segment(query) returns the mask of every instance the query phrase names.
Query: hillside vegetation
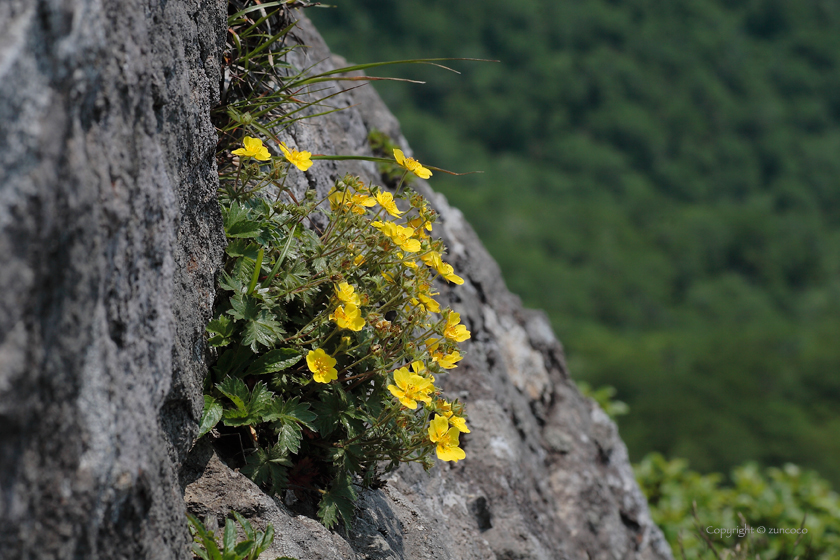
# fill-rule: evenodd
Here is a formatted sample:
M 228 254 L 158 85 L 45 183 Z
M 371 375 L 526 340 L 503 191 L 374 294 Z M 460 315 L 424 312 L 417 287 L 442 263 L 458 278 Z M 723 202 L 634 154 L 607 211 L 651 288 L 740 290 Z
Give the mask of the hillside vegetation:
M 465 213 L 499 263 L 510 286 L 529 306 L 545 308 L 567 350 L 573 374 L 595 385 L 612 384 L 632 411 L 622 419 L 621 431 L 635 461 L 652 450 L 687 459 L 700 471 L 725 471 L 750 458 L 768 466 L 790 461 L 819 471 L 838 486 L 840 472 L 840 212 L 840 4 L 831 0 L 682 0 L 664 3 L 650 0 L 536 0 L 471 2 L 342 0 L 336 9 L 308 10 L 334 50 L 357 62 L 436 56 L 495 58 L 502 63 L 456 63 L 461 77 L 433 68 L 407 68 L 398 75 L 429 82 L 424 85 L 384 84 L 377 87 L 399 119 L 420 160 L 449 169 L 486 171 L 455 182 L 440 173 L 434 185 Z

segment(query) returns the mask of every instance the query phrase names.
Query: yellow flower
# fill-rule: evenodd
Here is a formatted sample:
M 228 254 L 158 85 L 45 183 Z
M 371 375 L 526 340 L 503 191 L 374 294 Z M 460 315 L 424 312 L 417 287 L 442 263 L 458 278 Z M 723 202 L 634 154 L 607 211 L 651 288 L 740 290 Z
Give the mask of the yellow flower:
M 319 383 L 327 383 L 337 379 L 337 371 L 334 367 L 337 361 L 328 354 L 321 348 L 308 353 L 306 359 L 308 367 L 313 374 L 313 379 Z
M 407 367 L 397 369 L 394 373 L 394 380 L 397 385 L 388 385 L 388 389 L 400 402 L 404 406 L 411 409 L 416 409 L 418 400 L 427 403 L 432 402 L 429 393 L 434 391 L 434 386 L 432 381 L 414 373 L 410 373 Z M 415 369 L 413 363 L 411 368 Z
M 422 166 L 418 161 L 413 158 L 406 158 L 403 152 L 398 149 L 394 149 L 393 151 L 396 162 L 402 167 L 413 173 L 423 179 L 427 179 L 433 174 L 430 170 Z
M 284 143 L 280 141 L 279 146 L 287 160 L 300 170 L 305 171 L 311 167 L 313 163 L 311 160 L 311 152 L 305 151 L 292 150 L 290 151 Z
M 429 221 L 425 221 L 421 216 L 416 216 L 407 222 L 409 226 L 415 229 L 414 235 L 421 239 L 425 239 L 429 237 L 423 230 L 425 229 L 432 232 L 432 223 Z
M 402 213 L 397 207 L 392 195 L 390 192 L 380 191 L 375 196 L 377 202 L 390 214 L 395 217 L 399 217 Z
M 443 333 L 445 337 L 456 342 L 462 342 L 470 338 L 470 333 L 464 325 L 459 324 L 460 320 L 460 314 L 455 312 L 450 311 L 448 315 L 447 314 L 446 326 Z
M 269 152 L 260 139 L 245 136 L 243 140 L 243 146 L 245 147 L 233 151 L 232 154 L 243 157 L 254 157 L 252 158 L 262 161 L 270 160 L 270 154 Z
M 335 288 L 337 298 L 341 301 L 348 304 L 352 304 L 357 307 L 361 304 L 360 301 L 359 295 L 355 293 L 355 288 L 346 282 L 340 282 Z
M 441 254 L 437 250 L 432 250 L 420 256 L 421 260 L 428 266 L 431 268 L 436 269 L 442 262 Z
M 418 297 L 420 301 L 427 310 L 434 313 L 440 313 L 440 306 L 438 302 L 431 297 L 440 293 L 436 292 L 431 292 L 430 289 L 431 289 L 430 285 L 424 282 L 420 282 L 418 285 Z M 411 302 L 416 305 L 416 302 Z
M 424 293 L 419 293 L 417 297 L 426 309 L 431 312 L 436 313 L 440 313 L 440 306 L 438 302 Z
M 455 274 L 453 268 L 450 264 L 446 263 L 441 263 L 440 267 L 437 270 L 441 275 L 445 279 L 458 285 L 462 285 L 464 282 L 463 278 Z
M 389 238 L 401 249 L 407 252 L 418 252 L 421 248 L 421 244 L 419 240 L 410 238 L 414 232 L 412 228 L 400 226 L 391 222 L 382 222 L 377 220 L 370 224 L 376 228 Z
M 355 257 L 353 261 L 354 265 L 359 266 L 363 263 L 364 263 L 366 259 L 365 258 L 362 254 L 360 254 Z
M 332 210 L 334 211 L 340 208 L 349 209 L 354 213 L 362 216 L 365 212 L 365 208 L 375 206 L 376 200 L 369 196 L 357 193 L 351 195 L 350 193 L 333 189 L 328 195 L 328 199 Z
M 449 264 L 442 261 L 441 255 L 438 251 L 432 250 L 420 257 L 423 262 L 429 267 L 434 269 L 444 278 L 449 281 L 459 285 L 464 283 L 464 279 L 454 274 L 454 268 Z
M 443 399 L 436 399 L 432 408 L 443 416 L 448 420 L 450 425 L 456 427 L 461 433 L 471 433 L 467 426 L 464 418 L 455 415 L 452 404 Z M 459 409 L 463 407 L 460 405 Z
M 361 316 L 358 307 L 351 303 L 346 303 L 346 310 L 344 306 L 338 306 L 334 313 L 329 316 L 329 319 L 334 321 L 340 328 L 346 328 L 355 331 L 359 331 L 363 328 L 365 321 Z
M 411 368 L 415 374 L 420 375 L 426 370 L 425 365 L 422 361 L 416 360 L 411 363 Z M 434 382 L 434 377 L 431 377 L 431 382 Z
M 436 362 L 441 367 L 445 369 L 453 369 L 457 367 L 456 363 L 463 359 L 459 351 L 454 351 L 451 353 L 445 355 L 439 352 L 433 354 L 432 361 Z
M 448 417 L 449 423 L 459 431 L 463 433 L 470 433 L 470 431 L 466 424 L 466 420 L 461 417 L 457 416 L 453 415 Z
M 436 453 L 438 458 L 445 461 L 457 461 L 465 458 L 465 453 L 459 446 L 459 431 L 457 427 L 450 427 L 447 419 L 443 416 L 436 414 L 434 419 L 431 421 L 428 429 L 430 441 L 436 444 Z
M 398 259 L 400 259 L 400 263 L 409 268 L 416 269 L 417 265 L 415 261 L 411 259 L 406 259 L 404 254 L 400 252 L 397 252 L 396 255 Z

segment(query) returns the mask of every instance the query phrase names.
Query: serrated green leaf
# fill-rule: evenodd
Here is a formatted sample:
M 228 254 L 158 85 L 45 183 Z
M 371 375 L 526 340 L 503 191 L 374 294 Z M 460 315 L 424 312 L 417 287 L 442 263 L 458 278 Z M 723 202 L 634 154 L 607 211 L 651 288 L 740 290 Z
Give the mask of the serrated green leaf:
M 266 385 L 262 382 L 257 382 L 252 390 L 248 406 L 249 409 L 253 414 L 262 416 L 263 413 L 271 407 L 275 399 L 275 395 L 267 389 Z
M 243 330 L 242 337 L 242 343 L 252 349 L 255 353 L 258 352 L 258 344 L 269 348 L 279 339 L 280 335 L 284 332 L 280 325 L 280 323 L 274 320 L 269 312 L 262 310 L 256 318 L 247 322 Z
M 312 266 L 314 270 L 319 273 L 325 271 L 328 267 L 328 263 L 326 258 L 317 258 L 313 260 Z
M 338 509 L 334 499 L 330 496 L 324 495 L 321 500 L 317 512 L 318 517 L 323 525 L 328 529 L 332 529 L 338 522 Z
M 248 411 L 247 403 L 250 397 L 250 393 L 244 381 L 237 377 L 227 377 L 220 383 L 216 384 L 216 388 L 229 398 L 240 411 Z
M 232 257 L 246 257 L 252 260 L 256 260 L 257 252 L 258 254 L 259 245 L 246 239 L 234 239 L 229 242 L 225 250 L 228 255 Z
M 298 363 L 304 357 L 298 351 L 291 348 L 284 348 L 271 350 L 263 354 L 248 367 L 246 375 L 260 375 L 282 371 Z
M 235 322 L 223 314 L 209 322 L 206 328 L 207 332 L 213 335 L 208 340 L 209 346 L 219 347 L 228 345 L 236 329 Z
M 291 454 L 296 454 L 300 448 L 300 442 L 302 438 L 302 433 L 301 429 L 296 423 L 290 422 L 277 422 L 273 424 L 278 436 L 278 445 L 284 450 Z
M 212 396 L 204 395 L 204 406 L 199 431 L 198 438 L 200 438 L 213 429 L 218 422 L 222 418 L 223 410 L 222 405 L 218 402 Z
M 295 419 L 299 423 L 312 430 L 316 430 L 314 423 L 316 416 L 313 412 L 309 410 L 310 407 L 309 403 L 300 403 L 298 397 L 295 397 L 286 401 L 285 405 L 288 415 Z
M 338 521 L 339 515 L 346 528 L 350 527 L 352 523 L 354 512 L 354 507 L 357 495 L 352 486 L 351 475 L 344 473 L 339 473 L 334 480 L 329 491 L 324 494 L 319 505 L 318 515 L 324 525 L 328 528 L 332 528 Z
M 257 424 L 258 420 L 252 417 L 247 411 L 227 409 L 223 413 L 222 420 L 225 426 L 234 427 L 238 426 L 253 425 Z
M 237 202 L 233 202 L 227 212 L 223 212 L 224 226 L 227 238 L 250 238 L 257 237 L 261 232 L 261 226 L 260 222 L 249 219 L 249 212 Z
M 236 275 L 231 275 L 224 271 L 222 271 L 219 278 L 219 286 L 225 290 L 233 292 L 238 294 L 243 292 L 244 283 Z
M 273 401 L 270 407 L 267 407 L 263 415 L 263 421 L 295 422 L 303 425 L 312 430 L 316 430 L 314 423 L 316 415 L 309 410 L 309 403 L 301 403 L 298 397 L 294 397 L 284 402 L 279 399 Z
M 313 402 L 312 407 L 316 417 L 312 422 L 320 435 L 325 438 L 329 437 L 338 427 L 342 413 L 349 404 L 345 401 L 340 393 L 321 393 L 322 400 Z
M 258 382 L 254 387 L 252 391 L 248 392 L 247 387 L 240 378 L 227 378 L 216 387 L 232 400 L 238 409 L 233 409 L 224 410 L 222 417 L 226 426 L 256 425 L 263 421 L 263 414 L 272 408 L 276 396 L 269 391 L 264 383 Z
M 285 467 L 291 467 L 292 463 L 277 444 L 268 449 L 258 448 L 246 459 L 246 464 L 240 471 L 250 478 L 257 484 L 261 486 L 270 485 L 275 494 L 287 486 L 287 476 Z
M 302 261 L 298 261 L 288 268 L 279 271 L 275 277 L 278 283 L 286 290 L 294 290 L 306 284 L 309 278 L 309 273 L 305 265 Z
M 231 309 L 227 313 L 236 319 L 247 321 L 257 319 L 261 311 L 259 301 L 253 297 L 240 294 L 236 294 L 230 298 Z

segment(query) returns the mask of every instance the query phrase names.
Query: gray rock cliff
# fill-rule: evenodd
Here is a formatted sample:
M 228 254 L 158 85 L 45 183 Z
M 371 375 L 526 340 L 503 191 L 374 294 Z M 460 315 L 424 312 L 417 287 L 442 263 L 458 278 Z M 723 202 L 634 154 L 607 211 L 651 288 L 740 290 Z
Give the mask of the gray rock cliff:
M 11 559 L 129 558 L 180 559 L 187 557 L 184 505 L 176 474 L 195 437 L 204 371 L 203 330 L 212 310 L 215 271 L 220 262 L 224 238 L 216 199 L 215 134 L 208 112 L 218 98 L 226 3 L 197 0 L 5 0 L 0 3 L 0 365 L 0 557 Z
M 225 244 L 215 194 L 214 133 L 208 114 L 219 95 L 225 4 L 214 0 L 8 0 L 0 4 L 0 354 L 0 558 L 189 558 L 184 509 L 219 520 L 233 508 L 261 527 L 272 522 L 278 537 L 264 559 L 286 554 L 301 559 L 670 559 L 670 554 L 633 479 L 626 451 L 614 425 L 596 405 L 581 397 L 569 379 L 561 347 L 543 314 L 523 309 L 461 213 L 423 183 L 418 186 L 442 215 L 436 232 L 449 246 L 449 259 L 467 283 L 441 294 L 461 315 L 474 336 L 465 346 L 468 356 L 445 380 L 445 391 L 465 401 L 473 431 L 461 439 L 469 458 L 456 464 L 440 464 L 428 474 L 410 465 L 391 474 L 385 488 L 362 492 L 355 525 L 345 533 L 328 531 L 281 500 L 264 494 L 246 478 L 225 465 L 204 441 L 193 447 L 201 404 L 201 380 L 206 370 L 203 330 L 213 308 L 213 282 Z M 345 110 L 293 127 L 286 139 L 291 145 L 317 153 L 367 154 L 367 131 L 381 129 L 409 150 L 396 121 L 369 85 L 333 98 Z M 317 189 L 321 195 L 346 171 L 381 184 L 372 163 L 320 161 L 306 173 L 292 172 L 296 190 Z M 295 65 L 341 66 L 305 17 L 295 35 L 311 49 L 296 51 Z

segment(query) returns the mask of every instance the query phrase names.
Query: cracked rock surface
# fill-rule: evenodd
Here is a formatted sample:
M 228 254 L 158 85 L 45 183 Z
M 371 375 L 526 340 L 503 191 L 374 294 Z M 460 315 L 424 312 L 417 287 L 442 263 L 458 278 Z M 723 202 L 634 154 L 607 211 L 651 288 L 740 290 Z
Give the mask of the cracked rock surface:
M 670 559 L 670 551 L 659 529 L 652 523 L 644 497 L 635 483 L 626 450 L 613 423 L 595 404 L 582 397 L 569 378 L 562 348 L 543 313 L 524 309 L 518 299 L 507 290 L 499 269 L 461 213 L 419 179 L 414 187 L 427 197 L 441 216 L 434 234 L 443 237 L 449 251 L 448 260 L 465 280 L 464 286 L 439 285 L 441 303 L 453 306 L 472 333 L 472 339 L 462 346 L 468 356 L 442 382 L 446 393 L 465 402 L 472 432 L 460 437 L 468 458 L 456 464 L 440 463 L 428 474 L 416 465 L 405 465 L 390 475 L 384 489 L 362 491 L 355 523 L 346 534 L 327 531 L 314 520 L 292 513 L 280 499 L 268 497 L 244 477 L 228 468 L 206 445 L 196 446 L 185 471 L 185 498 L 191 512 L 221 519 L 227 511 L 238 510 L 260 527 L 272 522 L 277 530 L 274 546 L 263 558 L 286 555 L 301 559 L 427 559 L 431 560 L 526 559 Z M 388 133 L 410 156 L 411 152 L 397 122 L 369 85 L 330 99 L 331 105 L 347 109 L 319 118 L 316 125 L 301 120 L 282 138 L 290 147 L 322 154 L 370 155 L 366 137 L 372 128 Z M 359 175 L 366 183 L 383 184 L 372 163 L 320 161 L 305 173 L 293 169 L 289 178 L 298 194 L 314 187 L 322 197 L 345 172 Z M 294 52 L 293 63 L 302 67 L 321 61 L 316 72 L 347 65 L 341 58 L 332 55 L 312 25 L 303 17 L 295 36 L 311 48 Z
M 218 100 L 226 2 L 218 0 L 3 0 L 0 4 L 0 559 L 189 559 L 184 503 L 176 475 L 195 438 L 202 402 L 204 326 L 211 316 L 215 271 L 220 264 L 224 238 L 216 196 L 215 131 L 210 122 L 210 108 Z

